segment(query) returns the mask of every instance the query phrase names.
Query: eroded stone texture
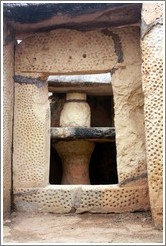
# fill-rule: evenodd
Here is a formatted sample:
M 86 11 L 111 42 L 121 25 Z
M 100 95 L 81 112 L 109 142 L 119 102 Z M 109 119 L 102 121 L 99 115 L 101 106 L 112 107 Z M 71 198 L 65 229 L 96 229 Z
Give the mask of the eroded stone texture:
M 79 32 L 81 31 L 62 29 L 64 30 L 58 30 L 47 33 L 42 33 L 36 34 L 26 39 L 17 46 L 16 53 L 16 74 L 21 74 L 25 72 L 50 73 L 56 74 L 73 73 L 85 73 L 98 71 L 110 71 L 115 65 L 122 54 L 121 45 L 119 39 L 114 40 L 114 36 L 118 37 L 117 31 L 109 31 L 109 33 L 101 30 L 97 31 Z M 118 51 L 119 56 L 115 52 L 115 46 Z
M 115 29 L 102 29 L 93 31 L 83 32 L 72 30 L 58 30 L 47 33 L 39 33 L 22 41 L 18 46 L 16 52 L 16 73 L 27 76 L 28 72 L 31 76 L 46 77 L 51 74 L 56 73 L 62 74 L 67 73 L 87 73 L 111 71 L 113 88 L 115 111 L 115 128 L 117 133 L 116 137 L 119 180 L 121 185 L 142 184 L 146 182 L 145 142 L 144 135 L 143 95 L 141 81 L 141 64 L 140 35 L 139 28 L 135 27 L 126 27 Z
M 106 185 L 105 186 L 99 185 L 94 186 L 88 185 L 84 186 L 78 185 L 64 185 L 58 186 L 60 185 L 52 186 L 54 185 L 43 188 L 29 189 L 19 189 L 17 193 L 14 194 L 14 203 L 16 207 L 19 211 L 32 211 L 41 212 L 64 213 L 74 212 L 79 213 L 87 212 L 98 213 L 108 213 L 113 212 L 118 213 L 123 212 L 144 211 L 149 210 L 149 202 L 148 191 L 147 186 L 122 187 Z
M 141 43 L 143 63 L 142 64 L 142 80 L 144 95 L 145 107 L 144 105 L 145 117 L 145 124 L 146 144 L 147 164 L 149 189 L 151 209 L 154 221 L 156 226 L 162 226 L 163 206 L 163 141 L 163 29 L 162 25 L 158 24 L 151 29 L 145 36 Z M 147 5 L 143 5 L 143 17 L 149 13 L 149 17 L 151 21 L 151 12 L 148 12 Z M 153 5 L 153 14 L 156 12 L 155 5 Z
M 19 188 L 40 187 L 44 187 L 48 184 L 49 172 L 49 163 L 50 141 L 49 126 L 50 128 L 50 117 L 48 97 L 48 91 L 47 84 L 39 88 L 35 85 L 25 84 L 21 84 L 15 83 L 15 97 L 14 120 L 14 144 L 13 167 L 13 184 L 15 192 Z
M 163 4 L 162 2 L 158 2 L 154 3 L 152 2 L 150 3 L 146 2 L 148 3 L 143 3 L 142 13 L 141 13 L 143 18 L 142 19 L 147 25 L 151 24 L 157 20 L 155 19 L 158 19 L 162 17 L 163 15 Z
M 117 65 L 118 69 L 112 76 L 112 81 L 114 100 L 115 122 L 116 137 L 117 157 L 117 164 L 119 180 L 119 185 L 141 185 L 147 182 L 145 151 L 144 121 L 144 115 L 143 108 L 144 102 L 143 97 L 141 77 L 141 57 L 139 29 L 137 32 L 133 33 L 130 30 L 128 33 L 126 29 L 126 36 L 122 35 L 123 30 L 119 30 L 119 35 L 121 39 L 122 49 L 123 49 L 124 61 L 121 66 Z
M 11 204 L 12 182 L 11 172 L 12 168 L 12 158 L 11 160 L 12 154 L 12 134 L 13 112 L 13 99 L 14 85 L 13 81 L 14 69 L 14 45 L 15 43 L 12 37 L 10 29 L 7 27 L 5 23 L 4 24 L 4 36 L 3 57 L 3 111 L 3 209 L 4 217 L 8 216 L 10 212 Z

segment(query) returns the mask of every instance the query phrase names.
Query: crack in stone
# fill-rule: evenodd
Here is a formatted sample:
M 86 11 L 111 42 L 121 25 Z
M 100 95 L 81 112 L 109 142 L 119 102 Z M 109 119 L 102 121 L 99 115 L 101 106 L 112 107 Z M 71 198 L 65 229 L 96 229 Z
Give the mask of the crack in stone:
M 80 206 L 82 193 L 82 188 L 81 187 L 77 189 L 76 190 L 73 197 L 72 206 L 70 212 L 76 212 L 77 210 Z

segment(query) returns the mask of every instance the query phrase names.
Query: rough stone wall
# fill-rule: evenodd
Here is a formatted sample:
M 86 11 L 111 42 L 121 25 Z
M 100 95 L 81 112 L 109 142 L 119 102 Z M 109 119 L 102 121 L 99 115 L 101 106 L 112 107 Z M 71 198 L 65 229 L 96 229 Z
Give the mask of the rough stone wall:
M 4 22 L 4 36 L 3 57 L 3 207 L 4 217 L 8 216 L 10 212 L 11 204 L 12 181 L 11 172 L 12 166 L 11 168 L 12 160 L 12 134 L 13 112 L 13 101 L 14 85 L 13 81 L 14 69 L 14 42 L 11 31 L 10 30 Z
M 121 186 L 142 185 L 147 185 L 147 179 L 145 153 L 144 124 L 143 105 L 143 97 L 141 81 L 141 61 L 140 38 L 140 31 L 138 27 L 124 27 L 126 28 L 105 29 L 83 32 L 72 30 L 58 30 L 45 33 L 39 33 L 24 40 L 17 46 L 16 53 L 16 75 L 35 77 L 45 80 L 51 74 L 57 74 L 105 72 L 110 71 L 112 76 L 113 94 L 114 94 L 115 116 L 116 140 L 117 148 L 117 162 L 118 166 L 119 182 Z M 21 152 L 18 151 L 21 157 Z
M 156 226 L 162 226 L 163 208 L 163 140 L 163 43 L 163 28 L 162 23 L 163 7 L 162 3 L 154 3 L 156 4 L 149 3 L 151 4 L 143 4 L 142 15 L 142 39 L 141 43 L 142 51 L 142 57 L 143 61 L 142 66 L 142 80 L 145 102 L 144 108 L 145 114 L 145 126 L 146 142 L 147 164 L 148 176 L 149 190 L 151 209 L 154 221 Z
M 14 140 L 13 147 L 14 145 L 13 162 L 13 183 L 14 191 L 17 191 L 18 188 L 40 187 L 44 187 L 48 184 L 49 174 L 49 164 L 50 142 L 50 136 L 49 132 L 50 124 L 50 116 L 48 96 L 48 88 L 45 82 L 42 87 L 38 88 L 35 84 L 24 84 L 15 83 L 15 97 L 14 120 Z

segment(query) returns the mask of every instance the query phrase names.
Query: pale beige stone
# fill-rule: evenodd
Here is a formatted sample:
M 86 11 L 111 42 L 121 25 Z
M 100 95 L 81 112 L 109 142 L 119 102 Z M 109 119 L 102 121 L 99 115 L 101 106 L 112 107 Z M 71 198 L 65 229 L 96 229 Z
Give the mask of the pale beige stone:
M 61 141 L 52 145 L 57 151 L 61 158 L 62 162 L 63 169 L 62 184 L 90 184 L 89 173 L 89 164 L 91 155 L 94 149 L 94 143 L 86 141 Z M 85 93 L 79 93 L 73 92 L 75 93 L 67 93 L 66 98 L 66 102 L 61 113 L 60 118 L 60 126 L 79 127 L 81 126 L 86 127 L 90 126 L 90 107 L 86 102 L 86 98 L 87 98 Z
M 62 29 L 55 30 L 48 33 L 37 33 L 25 39 L 19 44 L 17 45 L 16 52 L 16 65 L 15 63 L 16 74 L 27 74 L 28 72 L 34 74 L 39 73 L 41 78 L 53 74 L 75 74 L 81 73 L 81 74 L 105 72 L 110 71 L 124 58 L 125 64 L 123 62 L 123 66 L 139 60 L 140 47 L 136 45 L 139 39 L 139 28 L 135 27 L 126 27 L 117 29 L 113 28 L 94 30 L 95 31 L 82 32 L 74 30 Z M 124 51 L 124 47 L 131 47 L 132 51 L 135 47 L 134 53 L 128 49 L 129 50 Z
M 90 125 L 91 116 L 90 113 L 90 108 L 88 104 L 89 103 L 83 102 L 81 100 L 86 100 L 86 94 L 82 93 L 67 93 L 66 99 L 67 101 L 70 100 L 70 101 L 65 103 L 62 110 L 60 118 L 60 126 L 78 127 L 80 126 L 89 127 Z M 71 101 L 74 100 L 80 100 L 80 101 L 81 102 Z
M 39 73 L 41 78 L 54 74 L 61 74 L 96 73 L 111 71 L 115 110 L 115 124 L 116 134 L 117 156 L 117 165 L 120 185 L 143 185 L 147 186 L 145 148 L 144 130 L 143 97 L 141 81 L 141 62 L 140 33 L 139 28 L 135 27 L 127 27 L 123 28 L 103 29 L 85 32 L 86 33 L 72 30 L 58 30 L 47 33 L 38 33 L 24 40 L 16 49 L 16 74 L 28 75 Z M 79 112 L 79 108 L 75 109 L 77 103 L 71 103 L 72 105 L 69 112 Z M 73 116 L 71 120 L 67 119 L 68 126 L 72 124 Z M 81 120 L 80 125 L 82 126 L 83 122 L 82 117 Z M 81 114 L 85 115 L 81 109 Z M 74 122 L 79 122 L 77 118 Z M 93 40 L 93 46 L 90 40 Z
M 70 100 L 74 99 L 79 100 L 86 100 L 87 98 L 86 94 L 84 93 L 78 93 L 75 92 L 71 93 L 67 93 L 66 96 L 66 100 Z
M 36 85 L 21 84 L 15 83 L 15 97 L 14 120 L 14 140 L 13 144 L 14 148 L 13 159 L 13 187 L 15 191 L 19 188 L 40 187 L 40 186 L 44 187 L 48 184 L 49 174 L 49 167 L 50 145 L 50 135 L 49 131 L 50 125 L 50 114 L 48 96 L 48 89 L 46 83 L 42 88 L 37 88 Z
M 163 208 L 163 198 L 162 194 L 163 186 L 163 25 L 156 25 L 147 33 L 141 43 L 143 63 L 142 64 L 142 82 L 144 94 L 144 99 L 145 103 L 144 107 L 145 115 L 145 123 L 146 145 L 147 165 L 149 190 L 151 209 L 154 221 L 156 226 L 162 226 Z
M 116 186 L 118 185 L 97 185 L 93 186 L 89 185 L 50 185 L 44 188 L 19 189 L 19 191 L 14 193 L 14 203 L 18 211 L 40 212 L 63 213 L 75 212 L 78 213 L 88 212 L 95 213 L 110 213 L 114 212 L 116 213 L 125 212 L 144 211 L 149 210 L 149 203 L 148 190 L 147 186 L 121 187 Z
M 141 70 L 141 61 L 140 44 L 139 37 L 131 37 L 131 41 L 127 39 L 129 35 L 126 35 L 126 39 L 123 37 L 124 42 L 122 41 L 123 50 L 125 59 L 124 60 L 124 65 L 127 60 L 128 65 L 119 67 L 117 71 L 112 75 L 112 83 L 114 103 L 115 119 L 114 117 L 116 136 L 117 160 L 117 165 L 119 181 L 119 185 L 139 185 L 147 183 L 147 178 L 146 153 L 145 146 L 144 123 L 144 110 L 143 112 L 144 101 L 142 89 Z M 134 62 L 134 54 L 136 58 Z M 131 54 L 131 60 L 129 59 Z M 131 64 L 128 63 L 130 61 Z
M 143 178 L 147 182 L 146 173 L 146 164 L 144 126 L 144 116 L 143 107 L 144 103 L 141 82 L 141 70 L 140 66 L 136 66 L 129 66 L 124 70 L 119 68 L 119 72 L 113 76 L 113 83 L 115 118 L 116 141 L 117 153 L 117 166 L 118 170 L 119 182 L 122 185 L 129 185 L 133 181 L 141 182 L 142 184 Z
M 14 40 L 11 40 L 11 42 L 7 44 L 4 43 L 3 50 L 3 86 L 2 91 L 3 89 L 3 211 L 4 217 L 8 216 L 10 213 L 11 205 L 12 183 L 12 178 L 11 174 L 12 166 L 12 134 L 13 112 L 13 100 L 14 84 L 13 80 L 14 70 Z M 6 35 L 11 35 L 10 31 L 4 22 L 4 28 L 5 32 L 4 35 L 4 39 L 8 36 Z
M 150 2 L 145 2 L 143 3 L 141 15 L 142 15 L 142 20 L 144 20 L 147 25 L 152 24 L 157 19 L 161 18 L 163 15 L 163 3 L 158 1 L 159 2 L 153 3 L 154 2 L 148 3 Z

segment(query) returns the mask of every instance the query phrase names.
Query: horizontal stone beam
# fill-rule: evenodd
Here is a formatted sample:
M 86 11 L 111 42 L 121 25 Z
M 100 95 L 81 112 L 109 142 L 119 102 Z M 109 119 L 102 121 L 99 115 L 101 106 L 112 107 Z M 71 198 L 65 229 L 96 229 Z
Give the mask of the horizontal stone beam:
M 49 76 L 47 81 L 48 83 L 48 87 L 50 92 L 63 93 L 74 91 L 88 93 L 86 94 L 105 95 L 112 95 L 111 73 L 103 73 L 101 74 L 97 74 L 77 75 L 65 75 L 53 76 Z
M 48 84 L 48 88 L 49 92 L 58 93 L 66 93 L 75 91 L 76 92 L 80 92 L 85 93 L 88 95 L 103 95 L 108 96 L 113 94 L 112 87 L 112 85 L 104 84 L 100 85 L 97 83 L 73 83 L 71 86 L 70 84 L 65 82 L 61 83 L 58 83 L 57 85 L 56 81 L 54 84 L 50 83 Z
M 109 73 L 104 73 L 100 74 L 87 74 L 81 75 L 83 74 L 77 75 L 63 75 L 53 76 L 49 76 L 47 81 L 50 83 L 51 82 L 61 83 L 64 82 L 73 84 L 74 83 L 91 83 L 89 84 L 97 83 L 101 84 L 105 83 L 110 84 L 111 82 L 111 74 Z
M 7 21 L 12 27 L 18 39 L 25 38 L 25 33 L 32 33 L 40 31 L 52 30 L 58 28 L 80 29 L 103 28 L 113 26 L 121 26 L 135 24 L 140 22 L 141 17 L 141 13 L 142 3 L 73 3 L 45 3 L 3 3 L 4 16 Z
M 115 139 L 115 128 L 113 127 L 89 127 L 91 128 L 83 127 L 51 127 L 51 138 L 55 140 L 69 140 L 84 139 L 103 142 L 106 141 L 114 141 Z

